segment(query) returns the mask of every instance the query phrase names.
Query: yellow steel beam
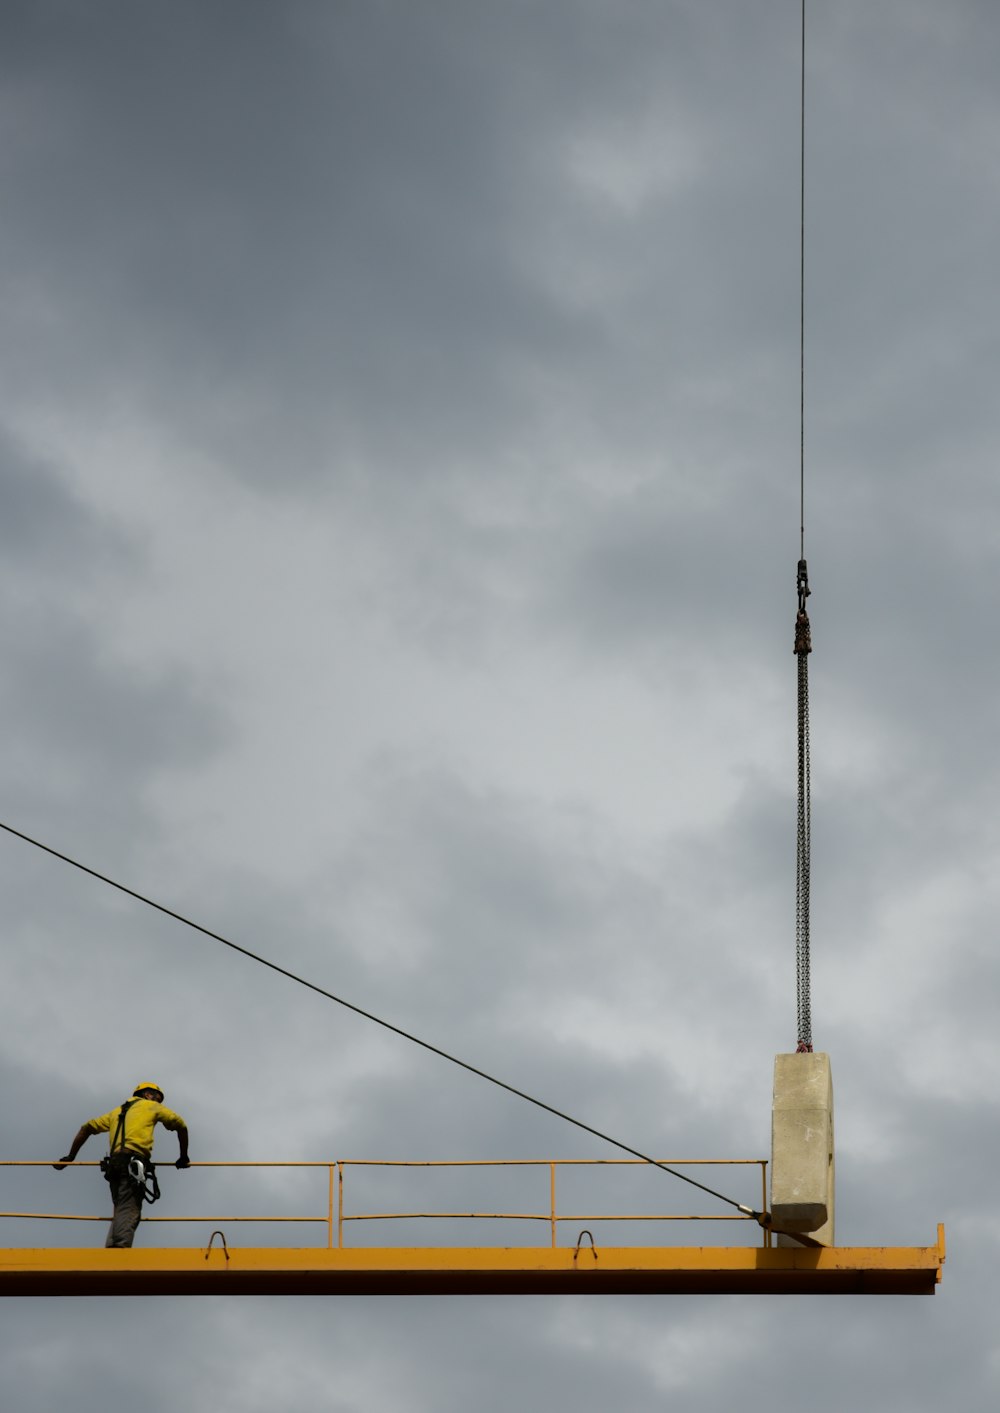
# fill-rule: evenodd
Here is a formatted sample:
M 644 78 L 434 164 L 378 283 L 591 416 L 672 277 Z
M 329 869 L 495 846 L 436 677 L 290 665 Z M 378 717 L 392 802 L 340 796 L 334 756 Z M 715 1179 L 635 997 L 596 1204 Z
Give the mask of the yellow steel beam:
M 0 1295 L 323 1295 L 616 1294 L 724 1293 L 747 1294 L 932 1294 L 940 1278 L 945 1255 L 943 1227 L 939 1227 L 937 1244 L 927 1247 L 782 1248 L 638 1247 L 522 1248 L 375 1248 L 329 1249 L 224 1247 L 159 1249 L 0 1249 Z

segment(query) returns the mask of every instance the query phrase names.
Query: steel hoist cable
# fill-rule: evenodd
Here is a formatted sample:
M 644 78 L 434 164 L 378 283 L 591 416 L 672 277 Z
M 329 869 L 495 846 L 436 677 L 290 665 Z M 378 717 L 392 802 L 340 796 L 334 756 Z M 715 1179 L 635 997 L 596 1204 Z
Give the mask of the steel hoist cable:
M 795 940 L 796 945 L 797 1052 L 812 1052 L 810 964 L 810 886 L 811 804 L 808 657 L 812 650 L 810 625 L 805 603 L 810 593 L 805 555 L 805 172 L 805 65 L 806 5 L 801 1 L 800 107 L 800 460 L 800 540 L 796 582 L 798 603 L 795 627 L 794 653 L 797 659 L 797 811 Z

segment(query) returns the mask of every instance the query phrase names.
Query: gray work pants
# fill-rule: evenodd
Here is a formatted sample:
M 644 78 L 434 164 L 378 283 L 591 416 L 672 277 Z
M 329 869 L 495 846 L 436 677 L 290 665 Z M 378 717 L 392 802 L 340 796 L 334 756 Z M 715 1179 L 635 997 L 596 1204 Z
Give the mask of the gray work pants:
M 109 1248 L 131 1248 L 135 1232 L 140 1221 L 143 1195 L 125 1172 L 119 1173 L 114 1172 L 108 1177 L 114 1209 L 105 1244 Z

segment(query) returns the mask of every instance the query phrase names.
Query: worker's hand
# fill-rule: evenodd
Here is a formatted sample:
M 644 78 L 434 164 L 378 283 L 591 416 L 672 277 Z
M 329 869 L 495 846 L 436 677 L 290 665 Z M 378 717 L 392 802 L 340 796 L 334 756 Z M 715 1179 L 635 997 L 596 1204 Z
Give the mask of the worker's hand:
M 74 1161 L 73 1158 L 68 1155 L 64 1155 L 59 1161 L 58 1163 L 52 1165 L 56 1171 L 62 1171 L 66 1166 Z
M 187 1155 L 183 1155 L 176 1160 L 175 1165 L 175 1169 L 186 1169 L 190 1167 L 190 1160 Z

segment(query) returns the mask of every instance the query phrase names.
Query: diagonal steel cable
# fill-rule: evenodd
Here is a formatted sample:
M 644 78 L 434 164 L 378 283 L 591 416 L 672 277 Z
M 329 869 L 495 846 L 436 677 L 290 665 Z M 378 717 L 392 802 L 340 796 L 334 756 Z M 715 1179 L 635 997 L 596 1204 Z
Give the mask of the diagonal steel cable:
M 768 1215 L 736 1201 L 619 1140 L 519 1089 L 318 985 L 154 900 L 107 876 L 0 820 L 1 829 L 69 865 L 238 953 L 417 1045 L 640 1160 L 669 1174 L 734 1208 L 766 1227 L 770 1224 Z

